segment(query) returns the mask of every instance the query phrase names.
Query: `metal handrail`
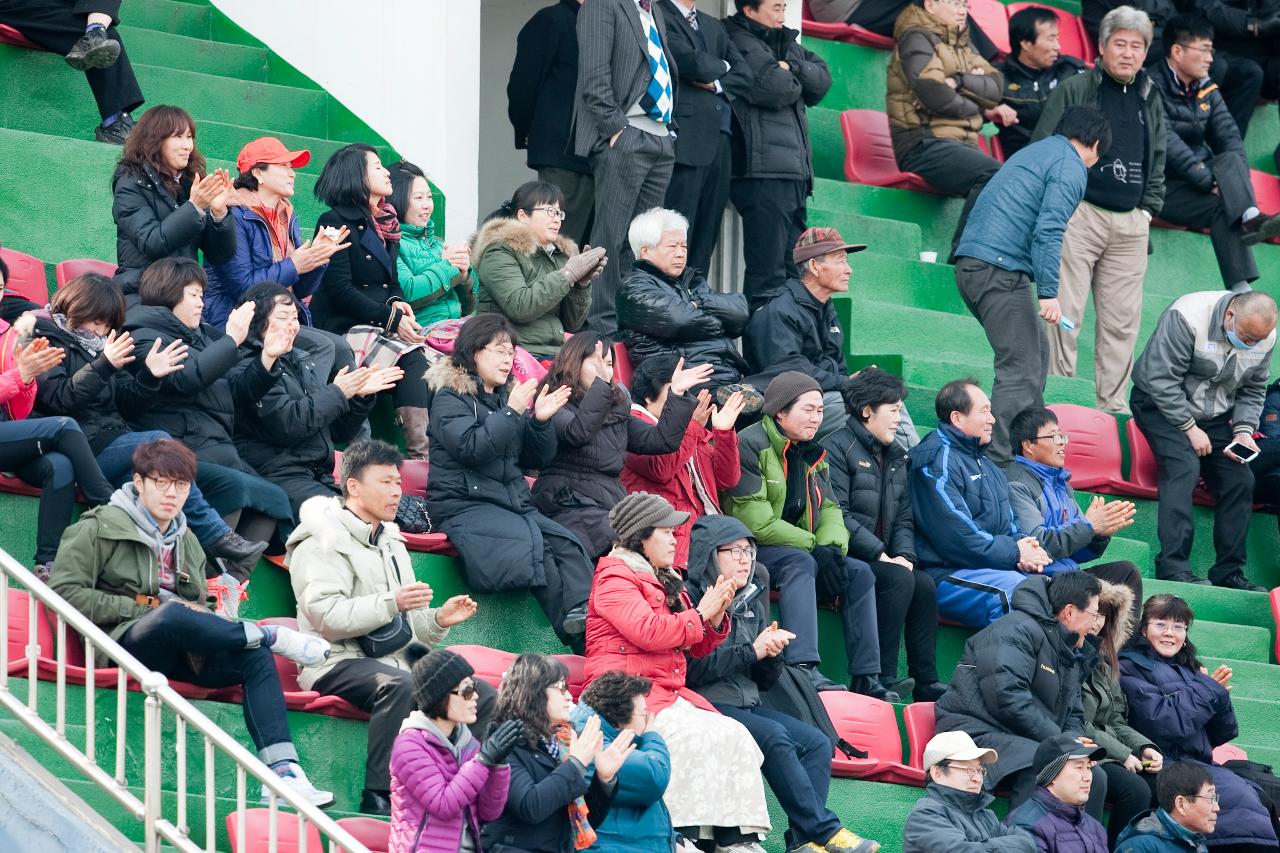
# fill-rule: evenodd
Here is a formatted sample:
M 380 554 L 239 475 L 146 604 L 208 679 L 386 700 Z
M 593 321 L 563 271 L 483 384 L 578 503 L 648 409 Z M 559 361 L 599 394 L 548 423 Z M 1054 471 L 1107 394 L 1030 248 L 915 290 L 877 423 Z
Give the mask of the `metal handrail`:
M 330 852 L 369 853 L 368 848 L 309 801 L 302 799 L 271 769 L 171 687 L 163 674 L 150 670 L 4 550 L 0 548 L 0 625 L 8 627 L 10 616 L 10 578 L 28 593 L 28 635 L 25 649 L 28 686 L 25 703 L 11 692 L 9 643 L 0 643 L 0 704 L 54 750 L 107 793 L 143 825 L 145 853 L 158 853 L 162 840 L 187 853 L 216 852 L 216 792 L 214 773 L 215 749 L 235 764 L 236 849 L 246 851 L 247 782 L 250 777 L 270 790 L 268 853 L 277 853 L 281 803 L 297 812 L 297 851 L 307 853 L 307 824 L 315 825 Z M 116 742 L 114 775 L 101 767 L 96 760 L 95 674 L 101 670 L 94 663 L 100 653 L 116 664 Z M 83 751 L 66 738 L 67 627 L 79 633 L 85 644 L 85 743 Z M 130 789 L 125 764 L 127 733 L 127 680 L 132 679 L 146 696 L 144 704 L 144 760 L 141 801 Z M 204 758 L 205 845 L 202 849 L 191 838 L 188 822 L 187 729 L 191 728 L 202 738 Z M 38 713 L 38 689 L 44 652 L 53 652 L 56 671 L 55 721 L 53 726 Z M 166 816 L 161 781 L 162 760 L 172 754 L 178 788 L 172 817 Z M 39 637 L 37 601 L 56 616 L 53 649 L 43 650 Z M 164 748 L 163 716 L 166 711 L 174 714 L 176 726 L 171 752 Z

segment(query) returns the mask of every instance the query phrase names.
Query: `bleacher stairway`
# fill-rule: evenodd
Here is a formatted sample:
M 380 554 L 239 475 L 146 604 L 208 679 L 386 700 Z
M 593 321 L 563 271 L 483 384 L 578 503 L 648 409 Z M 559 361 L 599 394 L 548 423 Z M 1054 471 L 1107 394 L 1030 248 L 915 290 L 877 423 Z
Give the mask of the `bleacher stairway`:
M 848 329 L 851 366 L 874 362 L 902 373 L 912 388 L 908 406 L 920 426 L 931 424 L 931 395 L 944 381 L 965 372 L 991 382 L 990 348 L 956 296 L 950 266 L 919 261 L 921 250 L 944 252 L 959 209 L 957 200 L 845 183 L 839 111 L 855 107 L 881 109 L 886 52 L 806 37 L 806 43 L 829 60 L 837 82 L 827 100 L 810 112 L 818 179 L 809 222 L 839 226 L 847 238 L 871 244 L 871 250 L 855 256 L 851 296 L 839 305 Z M 212 165 L 230 166 L 243 142 L 267 132 L 313 152 L 312 163 L 301 171 L 296 201 L 304 231 L 320 211 L 311 191 L 325 156 L 347 141 L 373 141 L 389 159 L 395 154 L 351 112 L 202 0 L 130 0 L 123 32 L 149 104 L 176 103 L 188 108 L 199 122 L 199 143 Z M 57 57 L 0 45 L 0 237 L 6 245 L 52 262 L 75 257 L 114 258 L 109 179 L 118 150 L 89 141 L 96 118 L 84 81 Z M 1200 618 L 1191 635 L 1213 664 L 1226 660 L 1235 668 L 1234 696 L 1243 731 L 1238 741 L 1257 760 L 1280 764 L 1280 671 L 1273 659 L 1275 625 L 1265 595 L 1147 581 L 1148 592 L 1171 591 L 1188 597 Z M 366 724 L 316 713 L 290 712 L 290 724 L 304 762 L 316 785 L 336 791 L 338 815 L 357 806 L 362 781 Z M 1185 233 L 1155 232 L 1142 331 L 1149 332 L 1163 306 L 1181 292 L 1220 286 L 1207 237 Z M 480 595 L 480 614 L 450 634 L 450 643 L 477 643 L 513 651 L 562 652 L 540 611 L 527 594 Z M 902 820 L 921 792 L 915 787 L 839 779 L 832 783 L 830 803 L 852 828 L 883 841 L 886 853 L 899 850 Z M 127 832 L 132 822 L 18 723 L 0 715 L 0 731 L 34 754 L 49 771 Z M 243 617 L 291 616 L 294 606 L 286 571 L 264 561 L 255 573 Z M 0 547 L 25 560 L 33 551 L 36 501 L 0 493 Z M 1280 582 L 1276 520 L 1260 515 L 1251 526 L 1249 576 L 1271 587 Z M 1154 503 L 1142 503 L 1137 523 L 1112 545 L 1109 557 L 1132 559 L 1151 575 L 1155 538 Z M 434 587 L 438 600 L 465 590 L 453 559 L 445 554 L 414 553 L 415 572 Z M 822 613 L 824 666 L 832 677 L 842 677 L 844 661 L 835 614 Z M 1049 381 L 1049 400 L 1093 405 L 1093 385 L 1087 370 L 1081 379 Z M 210 717 L 247 743 L 238 704 L 198 701 Z M 944 627 L 940 639 L 940 663 L 945 679 L 961 652 L 966 631 Z M 69 687 L 68 739 L 83 740 L 82 688 Z M 1207 566 L 1211 552 L 1209 513 L 1197 509 L 1196 565 Z M 1278 129 L 1273 106 L 1259 112 L 1251 137 L 1274 138 Z M 1266 288 L 1280 267 L 1280 247 L 1258 250 Z M 774 802 L 770 851 L 781 851 L 785 819 Z M 131 731 L 141 731 L 142 696 L 132 694 L 127 710 Z M 1092 324 L 1083 322 L 1081 364 L 1092 364 Z M 96 746 L 102 766 L 112 766 L 114 739 L 102 737 Z M 235 780 L 221 766 L 217 771 L 220 798 L 231 796 Z M 1272 170 L 1268 148 L 1250 145 L 1255 167 Z M 37 685 L 42 708 L 52 708 L 53 683 Z M 132 744 L 125 763 L 135 772 L 141 761 L 141 743 Z M 116 714 L 114 702 L 99 701 L 96 714 L 107 721 Z M 218 823 L 218 849 L 230 849 Z M 10 678 L 11 688 L 25 692 L 22 679 Z M 203 828 L 195 825 L 192 836 L 203 844 Z M 169 768 L 165 788 L 177 790 Z

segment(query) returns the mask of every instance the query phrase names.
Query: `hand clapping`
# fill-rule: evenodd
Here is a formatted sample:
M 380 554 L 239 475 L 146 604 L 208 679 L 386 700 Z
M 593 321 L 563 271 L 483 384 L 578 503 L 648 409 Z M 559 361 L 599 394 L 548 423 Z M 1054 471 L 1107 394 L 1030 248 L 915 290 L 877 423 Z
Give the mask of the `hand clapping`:
M 51 346 L 47 338 L 37 338 L 24 347 L 17 348 L 15 352 L 20 378 L 23 384 L 29 384 L 34 380 L 62 362 L 65 356 L 65 349 Z
M 161 349 L 161 341 L 158 337 L 154 342 L 144 361 L 146 367 L 153 377 L 158 379 L 184 369 L 184 362 L 188 355 L 188 346 L 177 338 Z

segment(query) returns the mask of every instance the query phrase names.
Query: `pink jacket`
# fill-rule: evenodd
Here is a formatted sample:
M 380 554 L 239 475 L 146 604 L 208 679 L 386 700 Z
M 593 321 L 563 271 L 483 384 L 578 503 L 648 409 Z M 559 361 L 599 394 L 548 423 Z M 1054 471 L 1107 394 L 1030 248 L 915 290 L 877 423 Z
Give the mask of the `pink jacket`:
M 480 825 L 498 818 L 505 807 L 511 771 L 508 766 L 486 767 L 476 758 L 480 745 L 465 729 L 456 746 L 446 742 L 438 729 L 419 711 L 414 711 L 404 722 L 394 744 L 390 760 L 392 809 L 389 853 L 457 853 L 460 847 L 464 816 L 470 828 L 474 849 L 481 852 Z M 425 814 L 425 825 L 416 846 L 414 840 Z
M 22 420 L 28 417 L 33 409 L 38 384 L 34 380 L 27 385 L 22 382 L 16 363 L 15 352 L 19 335 L 17 330 L 4 321 L 0 319 L 0 408 L 0 420 Z

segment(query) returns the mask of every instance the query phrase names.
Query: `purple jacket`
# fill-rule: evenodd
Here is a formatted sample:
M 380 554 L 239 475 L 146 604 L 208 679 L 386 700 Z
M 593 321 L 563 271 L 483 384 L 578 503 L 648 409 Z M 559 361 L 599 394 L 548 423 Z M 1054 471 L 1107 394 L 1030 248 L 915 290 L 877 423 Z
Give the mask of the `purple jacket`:
M 476 758 L 480 745 L 463 726 L 456 744 L 446 742 L 439 731 L 421 712 L 415 711 L 406 719 L 394 744 L 390 760 L 392 809 L 389 853 L 456 853 L 460 848 L 464 816 L 469 825 L 474 849 L 480 851 L 480 823 L 494 820 L 501 815 L 507 798 L 510 770 L 506 765 L 489 769 Z M 426 823 L 416 847 L 413 842 L 425 814 Z
M 1083 806 L 1073 806 L 1059 800 L 1045 788 L 1037 786 L 1030 798 L 1008 814 L 1005 824 L 1019 826 L 1028 831 L 1034 839 L 1039 853 L 1108 853 L 1109 849 L 1106 830 L 1100 822 L 1085 812 Z

